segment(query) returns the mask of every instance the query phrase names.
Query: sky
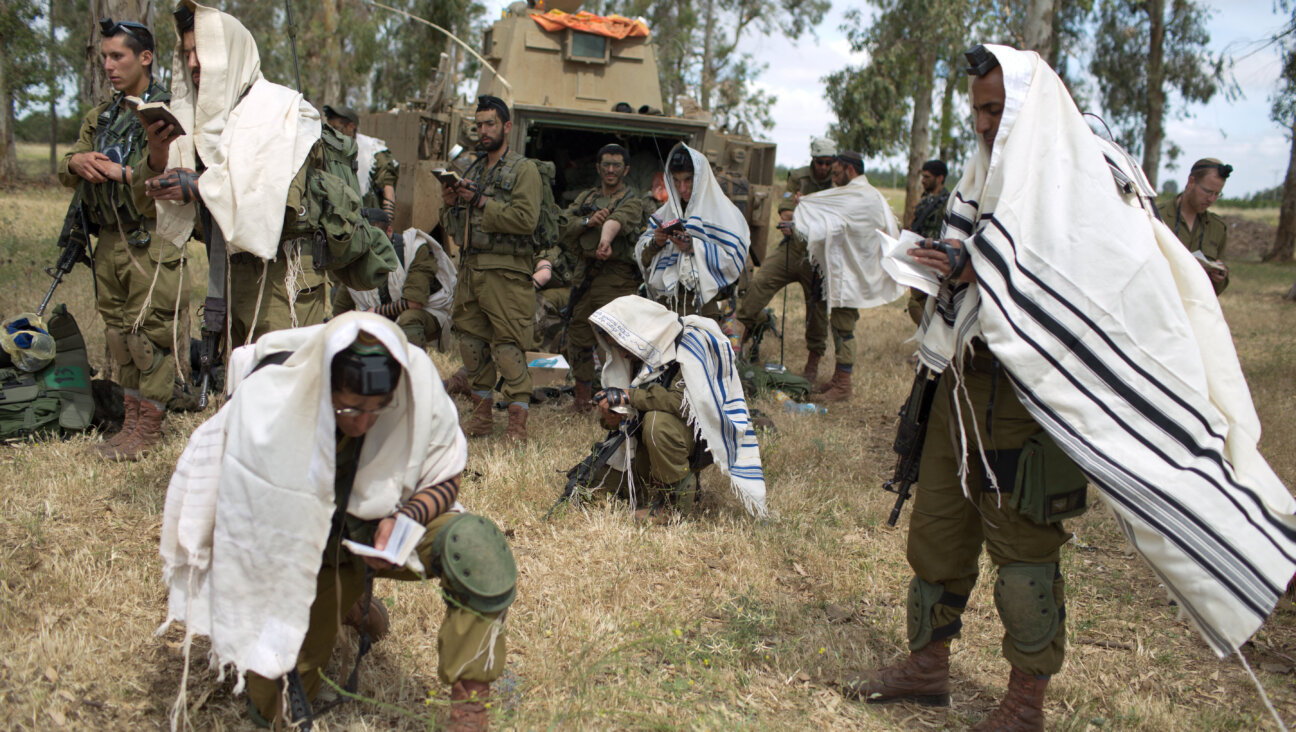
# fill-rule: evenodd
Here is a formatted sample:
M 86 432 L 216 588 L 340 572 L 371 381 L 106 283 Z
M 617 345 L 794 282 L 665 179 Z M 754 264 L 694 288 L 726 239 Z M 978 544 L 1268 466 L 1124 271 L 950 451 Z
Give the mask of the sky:
M 1202 157 L 1216 157 L 1235 167 L 1223 195 L 1236 198 L 1281 184 L 1291 153 L 1285 132 L 1269 119 L 1270 95 L 1276 87 L 1280 66 L 1278 50 L 1272 47 L 1239 60 L 1234 71 L 1242 96 L 1231 101 L 1217 93 L 1209 104 L 1190 106 L 1188 118 L 1166 120 L 1167 139 L 1183 149 L 1178 170 L 1167 170 L 1164 153 L 1160 180 L 1179 179 L 1181 189 L 1191 162 Z M 834 0 L 832 9 L 817 26 L 817 38 L 805 37 L 797 45 L 780 36 L 744 38 L 740 49 L 769 65 L 755 82 L 757 86 L 778 98 L 770 113 L 776 124 L 760 136 L 778 144 L 777 163 L 794 168 L 808 163 L 810 137 L 825 134 L 833 116 L 824 94 L 823 76 L 845 67 L 862 65 L 866 56 L 852 53 L 841 27 L 846 9 L 860 4 L 860 0 Z M 1237 57 L 1254 48 L 1256 44 L 1282 27 L 1285 18 L 1274 11 L 1272 0 L 1234 0 L 1226 4 L 1215 1 L 1206 3 L 1212 8 L 1210 49 L 1216 53 L 1227 50 Z M 509 0 L 487 0 L 488 14 L 495 15 L 507 5 Z M 870 166 L 886 168 L 901 158 L 868 160 Z

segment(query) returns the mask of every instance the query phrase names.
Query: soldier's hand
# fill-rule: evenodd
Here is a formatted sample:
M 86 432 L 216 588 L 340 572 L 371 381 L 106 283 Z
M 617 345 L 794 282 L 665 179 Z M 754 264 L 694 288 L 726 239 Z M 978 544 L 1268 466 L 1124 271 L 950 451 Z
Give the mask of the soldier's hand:
M 776 226 L 785 236 L 792 236 L 794 227 L 790 220 L 784 220 L 779 222 Z
M 589 227 L 601 227 L 611 213 L 609 209 L 604 208 L 597 211 L 589 217 Z
M 655 229 L 654 228 L 652 238 L 654 247 L 660 249 L 664 247 L 668 239 L 667 234 L 663 228 L 659 227 Z
M 537 264 L 532 276 L 533 281 L 537 289 L 543 288 L 550 280 L 552 276 L 552 264 L 547 260 L 542 259 Z
M 595 258 L 602 261 L 605 261 L 611 257 L 612 253 L 611 241 L 601 241 L 595 252 Z
M 121 180 L 122 173 L 120 164 L 114 162 L 105 155 L 99 152 L 90 151 L 76 154 L 69 159 L 69 170 L 73 173 L 92 183 L 102 183 L 111 180 Z
M 164 170 L 168 162 L 170 143 L 181 136 L 180 132 L 172 125 L 163 120 L 157 120 L 146 127 L 146 132 L 148 152 L 148 165 L 154 170 Z
M 671 234 L 671 240 L 680 251 L 686 253 L 691 253 L 693 250 L 693 243 L 692 236 L 686 231 L 679 231 Z
M 156 200 L 166 200 L 188 203 L 201 197 L 197 185 L 198 173 L 192 169 L 186 168 L 172 168 L 158 176 L 145 181 L 145 194 Z
M 951 268 L 949 258 L 943 250 L 931 247 L 914 247 L 906 252 L 918 263 L 936 270 L 943 277 L 950 276 Z M 963 268 L 956 281 L 971 282 L 975 281 L 975 275 L 972 263 L 969 261 Z M 942 242 L 955 250 L 962 250 L 964 243 L 956 239 L 947 239 Z
M 456 204 L 458 200 L 458 195 L 456 187 L 444 184 L 442 184 L 441 192 L 443 203 L 447 206 L 452 206 Z
M 390 516 L 380 520 L 374 536 L 373 547 L 380 551 L 385 549 L 396 523 L 396 517 Z M 391 568 L 395 566 L 384 560 L 372 557 L 363 557 L 365 564 L 375 570 L 382 570 Z
M 1201 263 L 1213 284 L 1218 284 L 1224 282 L 1228 276 L 1228 267 L 1221 261 L 1216 260 L 1209 264 L 1216 266 L 1210 266 L 1205 262 Z

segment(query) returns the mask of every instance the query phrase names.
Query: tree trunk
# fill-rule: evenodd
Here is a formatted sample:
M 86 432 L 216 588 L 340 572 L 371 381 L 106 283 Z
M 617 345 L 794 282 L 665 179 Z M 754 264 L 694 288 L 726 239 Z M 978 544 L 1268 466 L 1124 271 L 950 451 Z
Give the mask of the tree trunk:
M 56 175 L 57 168 L 58 118 L 56 108 L 58 89 L 56 70 L 56 41 L 54 17 L 54 0 L 49 0 L 47 7 L 47 18 L 49 29 L 49 66 L 48 70 L 49 78 L 47 83 L 49 94 L 49 110 L 50 126 L 49 171 L 50 175 Z
M 1165 104 L 1164 79 L 1164 47 L 1165 25 L 1164 0 L 1147 0 L 1145 8 L 1149 18 L 1149 47 L 1147 67 L 1147 116 L 1143 144 L 1143 169 L 1153 189 L 1157 190 L 1159 165 L 1164 133 L 1163 125 Z
M 9 63 L 7 47 L 4 36 L 0 33 L 0 182 L 8 182 L 17 178 L 19 173 L 14 142 L 14 102 L 7 72 Z
M 1294 242 L 1296 244 L 1296 117 L 1294 117 L 1291 130 L 1292 136 L 1288 167 L 1284 183 L 1278 227 L 1272 248 L 1262 259 L 1266 262 L 1284 262 L 1293 259 Z M 1292 293 L 1296 293 L 1295 287 Z
M 1049 62 L 1055 62 L 1053 51 L 1054 42 L 1053 35 L 1053 20 L 1056 0 L 1029 0 L 1024 38 L 1026 48 L 1037 51 L 1042 58 Z
M 953 161 L 954 155 L 952 129 L 955 116 L 954 107 L 955 92 L 959 82 L 965 75 L 959 65 L 959 57 L 948 60 L 949 67 L 943 92 L 938 138 L 938 152 L 937 157 L 948 164 Z
M 714 0 L 706 0 L 703 45 L 703 55 L 701 67 L 701 77 L 699 91 L 699 102 L 702 109 L 710 111 L 711 107 L 711 99 L 715 81 L 714 55 L 715 49 L 715 23 Z
M 1290 301 L 1296 301 L 1296 283 L 1295 282 L 1289 291 L 1284 295 L 1284 299 Z
M 930 132 L 931 102 L 934 83 L 935 51 L 925 47 L 918 52 L 918 88 L 915 89 L 913 115 L 910 134 L 910 146 L 908 164 L 906 198 L 902 221 L 909 225 L 915 207 L 921 196 L 920 168 L 929 157 L 931 148 Z

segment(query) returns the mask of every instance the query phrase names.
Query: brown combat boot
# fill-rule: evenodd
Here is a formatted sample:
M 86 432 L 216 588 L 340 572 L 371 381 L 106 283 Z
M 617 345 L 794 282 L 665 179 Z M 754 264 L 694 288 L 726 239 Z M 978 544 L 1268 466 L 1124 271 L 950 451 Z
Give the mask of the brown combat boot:
M 801 376 L 811 383 L 812 385 L 816 383 L 817 376 L 821 355 L 814 352 L 809 352 L 806 363 L 801 374 Z
M 853 393 L 851 381 L 852 372 L 835 369 L 831 380 L 825 384 L 827 388 L 822 391 L 824 402 L 837 402 L 849 400 Z
M 574 400 L 570 412 L 578 414 L 583 414 L 588 412 L 593 409 L 592 396 L 592 384 L 589 382 L 583 382 L 577 381 L 574 385 L 573 392 Z
M 492 435 L 494 430 L 493 409 L 492 401 L 489 397 L 485 398 L 470 393 L 470 398 L 474 406 L 470 417 L 463 427 L 465 434 L 469 437 L 480 437 Z
M 453 684 L 451 690 L 451 706 L 449 723 L 446 728 L 447 732 L 484 732 L 488 729 L 489 717 L 487 706 L 490 695 L 490 684 L 486 682 L 460 680 Z
M 443 380 L 443 385 L 447 393 L 452 396 L 456 395 L 471 396 L 471 388 L 468 379 L 466 369 L 461 367 L 447 379 Z
M 973 732 L 1043 732 L 1045 728 L 1044 722 L 1043 701 L 1050 676 L 1037 677 L 1013 667 L 1010 673 L 1008 689 L 999 707 L 981 722 L 972 728 Z
M 948 706 L 950 701 L 949 664 L 950 644 L 947 640 L 931 642 L 917 651 L 913 651 L 903 662 L 890 666 L 866 671 L 854 678 L 844 681 L 840 687 L 843 696 L 871 703 L 886 703 L 900 701 L 910 701 L 927 706 Z
M 526 427 L 529 410 L 520 404 L 513 403 L 508 406 L 508 415 L 509 419 L 505 437 L 511 441 L 520 444 L 527 442 L 527 434 Z
M 165 407 L 157 404 L 149 399 L 140 399 L 136 427 L 129 439 L 119 445 L 108 459 L 115 462 L 134 462 L 145 456 L 163 441 L 161 425 L 165 415 Z
M 390 623 L 389 615 L 386 608 L 381 600 L 375 597 L 369 597 L 368 617 L 364 617 L 364 607 L 365 597 L 362 595 L 351 608 L 343 620 L 343 625 L 353 628 L 359 633 L 367 632 L 371 643 L 376 643 L 386 635 L 389 629 Z M 362 618 L 365 622 L 362 628 Z
M 122 446 L 130 441 L 136 429 L 139 412 L 140 398 L 126 392 L 124 396 L 124 407 L 125 417 L 121 428 L 118 432 L 96 447 L 96 451 L 105 459 L 112 460 Z

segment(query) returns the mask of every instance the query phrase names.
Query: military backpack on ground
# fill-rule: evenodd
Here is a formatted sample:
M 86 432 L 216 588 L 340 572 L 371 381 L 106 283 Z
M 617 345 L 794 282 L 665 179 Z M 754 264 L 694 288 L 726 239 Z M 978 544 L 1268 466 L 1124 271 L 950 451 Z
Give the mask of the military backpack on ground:
M 53 361 L 40 371 L 30 373 L 19 370 L 6 358 L 0 359 L 0 439 L 59 436 L 82 431 L 90 426 L 95 410 L 95 404 L 91 388 L 91 373 L 86 354 L 85 344 L 76 322 L 63 305 L 58 305 L 47 320 L 49 334 L 55 339 L 56 351 Z

